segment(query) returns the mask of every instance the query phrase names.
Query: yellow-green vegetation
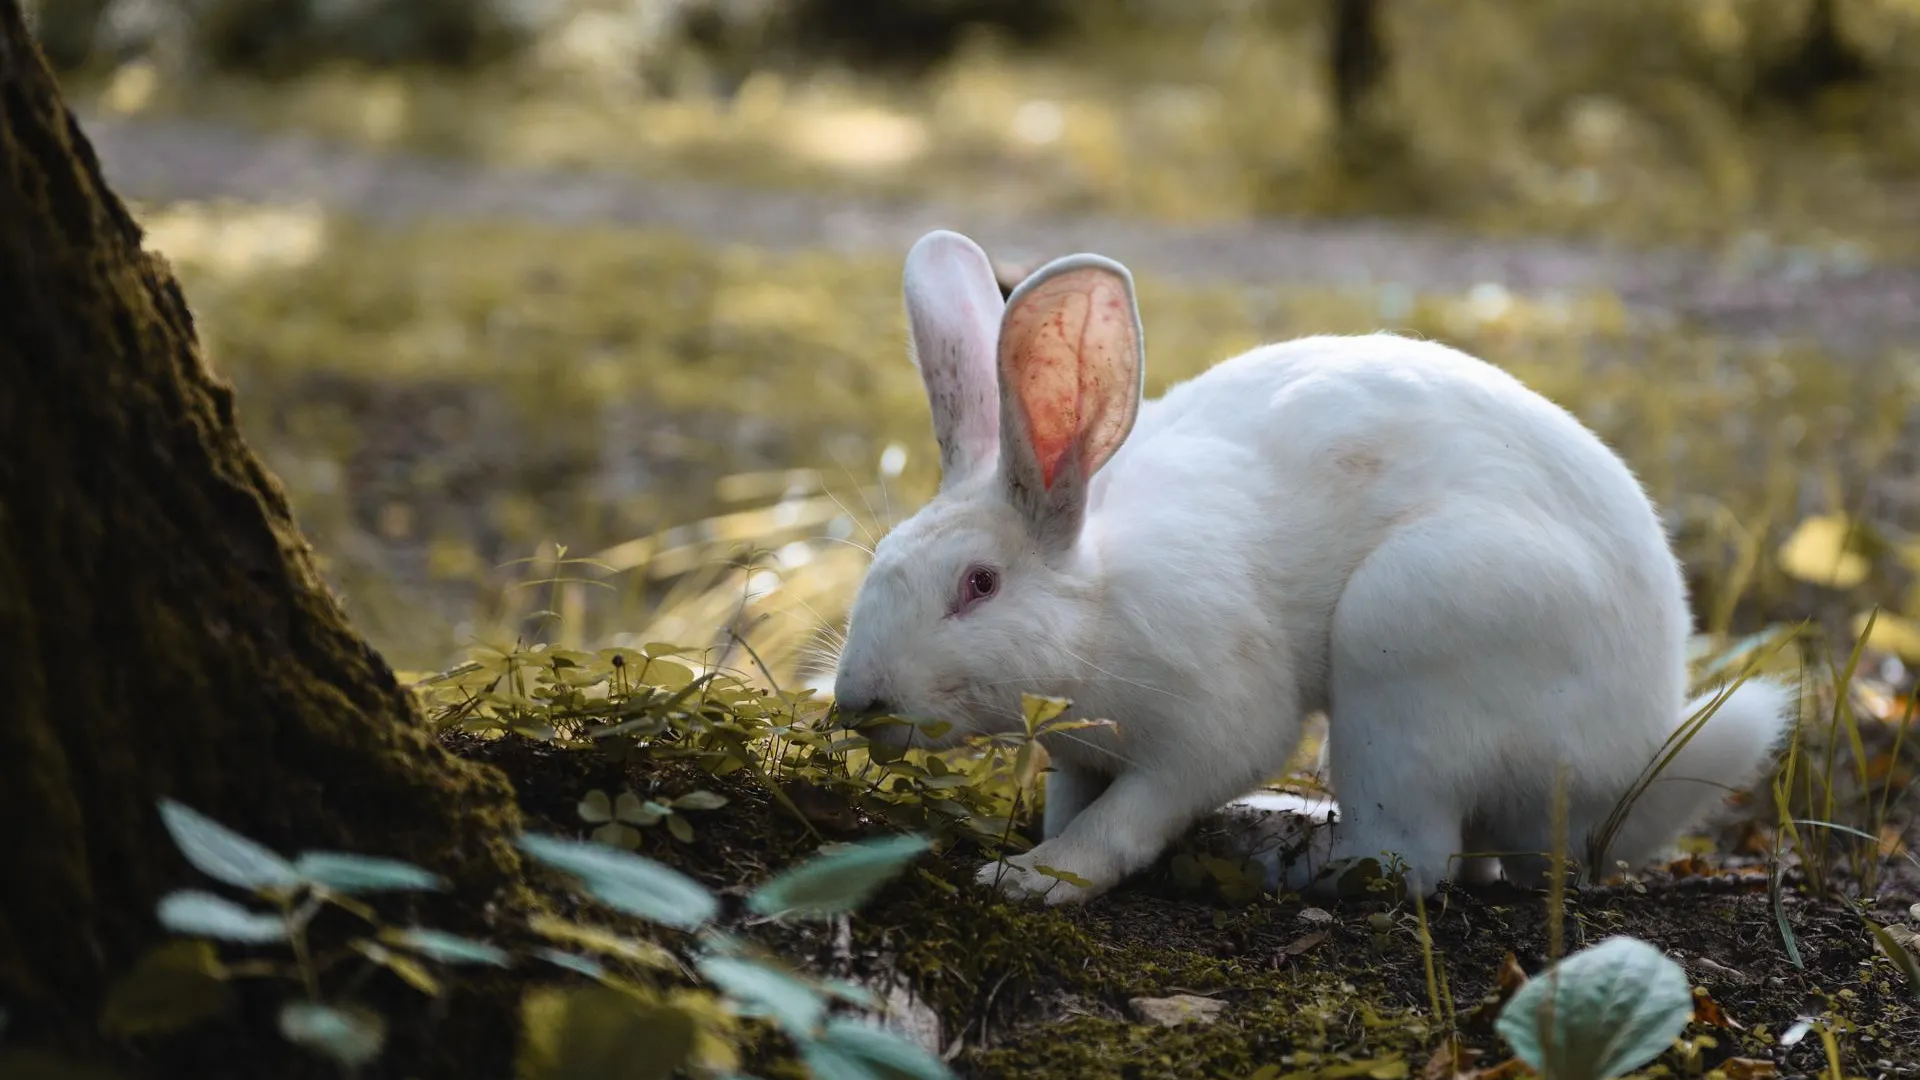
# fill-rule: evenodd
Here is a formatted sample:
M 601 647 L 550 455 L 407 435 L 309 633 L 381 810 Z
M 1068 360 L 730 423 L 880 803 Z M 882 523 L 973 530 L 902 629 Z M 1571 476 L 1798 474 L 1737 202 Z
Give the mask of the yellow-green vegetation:
M 246 431 L 288 485 L 301 520 L 362 626 L 405 669 L 440 669 L 475 639 L 505 646 L 556 614 L 561 643 L 694 641 L 724 626 L 751 627 L 773 674 L 788 683 L 839 619 L 865 561 L 860 548 L 931 494 L 934 460 L 921 387 L 907 359 L 894 260 L 711 249 L 678 238 L 600 229 L 457 223 L 377 229 L 298 210 L 176 205 L 145 212 L 151 246 L 169 254 L 186 282 L 215 367 L 237 383 Z M 1710 632 L 1818 613 L 1837 631 L 1878 602 L 1877 643 L 1920 656 L 1908 590 L 1920 551 L 1905 538 L 1901 496 L 1879 474 L 1904 453 L 1899 440 L 1913 399 L 1910 353 L 1839 362 L 1807 347 L 1742 343 L 1632 319 L 1608 294 L 1539 299 L 1481 285 L 1457 294 L 1416 294 L 1391 284 L 1346 290 L 1194 288 L 1146 277 L 1139 284 L 1149 343 L 1149 394 L 1261 340 L 1387 328 L 1450 342 L 1504 366 L 1577 414 L 1624 454 L 1672 520 Z
M 606 11 L 587 14 L 518 61 L 477 78 L 415 71 L 325 70 L 263 86 L 143 59 L 81 83 L 96 106 L 118 112 L 183 111 L 314 131 L 368 145 L 521 163 L 624 166 L 652 173 L 965 200 L 1032 212 L 1094 210 L 1183 221 L 1231 219 L 1250 213 L 1408 213 L 1481 229 L 1595 234 L 1653 243 L 1726 240 L 1756 229 L 1799 243 L 1908 255 L 1920 250 L 1911 194 L 1920 153 L 1920 9 L 1907 0 L 1841 0 L 1842 43 L 1867 74 L 1799 98 L 1781 87 L 1805 43 L 1809 0 L 1391 0 L 1381 5 L 1389 68 L 1357 140 L 1336 133 L 1325 71 L 1325 3 L 1089 4 L 1079 27 L 1043 52 L 1018 51 L 982 37 L 924 79 L 907 82 L 831 69 L 749 65 L 735 95 L 709 92 L 712 59 L 666 44 L 653 56 Z

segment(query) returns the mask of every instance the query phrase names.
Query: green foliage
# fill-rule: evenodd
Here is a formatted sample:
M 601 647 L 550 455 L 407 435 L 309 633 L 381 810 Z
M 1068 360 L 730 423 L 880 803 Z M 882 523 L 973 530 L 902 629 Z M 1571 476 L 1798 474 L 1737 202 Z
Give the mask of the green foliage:
M 168 894 L 159 901 L 157 912 L 160 923 L 174 933 L 256 944 L 287 940 L 289 931 L 285 921 L 277 914 L 255 912 L 222 897 L 202 891 L 182 890 Z
M 1519 990 L 1500 1012 L 1498 1029 L 1519 1058 L 1549 1080 L 1610 1080 L 1648 1063 L 1671 1046 L 1692 1016 L 1693 1000 L 1684 971 L 1652 945 L 1634 938 L 1615 936 L 1566 958 Z
M 576 877 L 595 898 L 612 907 L 648 921 L 685 930 L 698 929 L 718 913 L 718 900 L 699 883 L 657 862 L 599 844 L 528 834 L 517 839 L 516 844 L 534 859 Z
M 349 1070 L 357 1069 L 377 1059 L 385 1042 L 386 1024 L 378 1014 L 363 1008 L 343 1008 L 295 1000 L 282 1006 L 278 1019 L 279 1032 L 289 1041 L 330 1058 Z
M 578 812 L 583 821 L 598 825 L 590 837 L 597 842 L 631 850 L 640 844 L 640 834 L 635 827 L 646 827 L 664 822 L 670 836 L 683 843 L 692 843 L 695 829 L 681 811 L 718 809 L 726 805 L 726 798 L 707 791 L 697 791 L 675 798 L 642 800 L 632 792 L 624 791 L 611 802 L 605 792 L 596 789 L 588 792 L 579 805 Z
M 653 860 L 601 844 L 527 833 L 516 841 L 531 858 L 574 877 L 600 903 L 653 924 L 697 934 L 701 947 L 689 965 L 710 989 L 672 988 L 659 981 L 684 969 L 672 952 L 654 942 L 544 914 L 533 917 L 528 929 L 565 949 L 538 945 L 524 952 L 592 983 L 587 987 L 536 988 L 524 994 L 521 1075 L 525 1080 L 665 1077 L 684 1066 L 710 1076 L 732 1069 L 737 1019 L 767 1017 L 785 1030 L 820 1077 L 947 1077 L 945 1067 L 892 1032 L 828 1016 L 836 1002 L 872 1009 L 878 1004 L 860 987 L 806 976 L 759 955 L 712 925 L 719 913 L 718 898 L 706 886 Z M 296 983 L 304 993 L 281 1003 L 277 1027 L 286 1040 L 355 1071 L 379 1058 L 388 1022 L 362 1004 L 323 992 L 322 977 L 346 957 L 356 957 L 430 996 L 443 992 L 440 979 L 426 965 L 508 967 L 516 954 L 498 945 L 423 926 L 390 926 L 353 894 L 440 889 L 442 878 L 404 862 L 336 853 L 304 852 L 292 862 L 185 807 L 167 803 L 168 822 L 193 862 L 231 884 L 248 883 L 254 896 L 280 909 L 262 913 L 211 893 L 179 889 L 159 902 L 161 923 L 177 933 L 253 945 L 285 942 L 292 962 L 252 961 L 228 967 L 206 940 L 170 942 L 151 953 L 112 989 L 105 1018 L 110 1029 L 129 1034 L 170 1031 L 205 1020 L 231 1005 L 231 980 L 258 977 Z M 781 914 L 849 914 L 929 846 L 917 836 L 836 847 L 782 875 L 754 893 L 756 910 Z M 330 905 L 370 925 L 372 936 L 351 938 L 338 954 L 317 954 L 309 932 L 314 915 Z M 716 809 L 724 800 L 704 791 L 675 800 L 685 808 Z
M 183 855 L 201 872 L 224 883 L 249 890 L 281 890 L 294 888 L 303 880 L 293 865 L 272 851 L 238 834 L 173 800 L 163 799 L 158 807 L 163 823 Z
M 928 850 L 928 841 L 920 836 L 905 835 L 823 849 L 819 857 L 786 871 L 756 890 L 747 900 L 751 910 L 769 916 L 796 915 L 819 918 L 847 914 L 863 906 L 880 886 L 897 875 L 905 865 Z
M 395 860 L 328 852 L 306 852 L 294 862 L 294 868 L 301 880 L 335 892 L 348 894 L 373 892 L 441 890 L 446 887 L 446 879 L 406 863 Z

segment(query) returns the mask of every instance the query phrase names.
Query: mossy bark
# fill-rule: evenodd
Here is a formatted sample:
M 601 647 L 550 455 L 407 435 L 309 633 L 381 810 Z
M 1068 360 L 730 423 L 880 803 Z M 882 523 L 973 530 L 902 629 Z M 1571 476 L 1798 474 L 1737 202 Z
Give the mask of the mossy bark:
M 475 912 L 514 883 L 512 792 L 498 773 L 443 754 L 382 659 L 352 631 L 317 573 L 278 484 L 240 436 L 232 391 L 205 366 L 187 304 L 162 258 L 142 251 L 140 230 L 102 179 L 97 161 L 25 28 L 18 0 L 0 0 L 0 652 L 6 671 L 0 714 L 0 1006 L 9 1012 L 6 1043 L 36 1042 L 86 1054 L 99 1052 L 96 1014 L 105 988 L 159 932 L 150 913 L 162 891 L 196 882 L 160 828 L 154 800 L 169 795 L 282 850 L 325 847 L 413 859 L 446 873 Z

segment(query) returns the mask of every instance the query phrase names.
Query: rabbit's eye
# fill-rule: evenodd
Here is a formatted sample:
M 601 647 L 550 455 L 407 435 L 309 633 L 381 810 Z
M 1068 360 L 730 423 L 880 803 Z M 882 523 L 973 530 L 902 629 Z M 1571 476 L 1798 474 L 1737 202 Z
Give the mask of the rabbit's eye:
M 993 595 L 998 589 L 998 573 L 992 568 L 984 566 L 975 566 L 969 568 L 963 578 L 961 592 L 960 609 L 964 609 Z

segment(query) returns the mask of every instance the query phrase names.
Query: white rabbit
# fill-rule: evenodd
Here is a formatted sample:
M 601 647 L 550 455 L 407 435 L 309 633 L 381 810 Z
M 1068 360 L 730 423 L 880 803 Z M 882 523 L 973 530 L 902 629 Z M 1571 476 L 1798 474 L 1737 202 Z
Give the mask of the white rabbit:
M 936 498 L 882 540 L 855 601 L 833 688 L 842 713 L 929 718 L 953 725 L 943 745 L 970 733 L 1018 730 L 1022 692 L 1070 698 L 1074 715 L 1116 722 L 1052 738 L 1042 844 L 979 877 L 1054 902 L 1084 900 L 1149 865 L 1198 818 L 1281 772 L 1297 744 L 1302 714 L 1327 709 L 1331 780 L 1342 818 L 1285 877 L 1288 888 L 1327 887 L 1324 868 L 1391 853 L 1427 891 L 1461 871 L 1460 852 L 1513 852 L 1500 863 L 1509 878 L 1538 881 L 1548 863 L 1555 774 L 1566 766 L 1570 855 L 1575 857 L 1688 713 L 1684 653 L 1690 624 L 1682 576 L 1647 497 L 1621 460 L 1569 414 L 1497 368 L 1448 347 L 1393 336 L 1315 337 L 1253 349 L 1142 405 L 1143 334 L 1127 269 L 1097 255 L 1071 255 L 1043 266 L 1002 301 L 987 256 L 965 236 L 936 230 L 906 256 L 904 289 L 914 354 L 929 395 L 944 476 Z M 1637 802 L 1610 855 L 1634 864 L 1653 856 L 1726 793 L 1757 780 L 1789 722 L 1789 688 L 1756 679 L 1737 689 Z M 1035 864 L 1071 871 L 1091 884 L 1083 888 L 1031 870 Z

